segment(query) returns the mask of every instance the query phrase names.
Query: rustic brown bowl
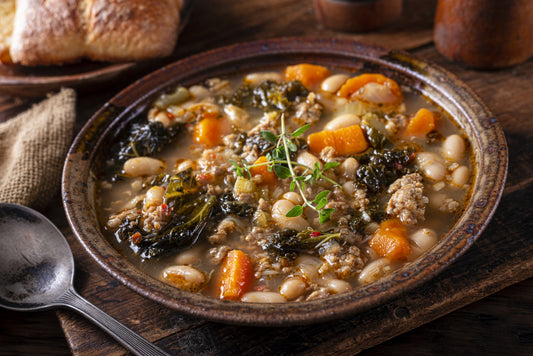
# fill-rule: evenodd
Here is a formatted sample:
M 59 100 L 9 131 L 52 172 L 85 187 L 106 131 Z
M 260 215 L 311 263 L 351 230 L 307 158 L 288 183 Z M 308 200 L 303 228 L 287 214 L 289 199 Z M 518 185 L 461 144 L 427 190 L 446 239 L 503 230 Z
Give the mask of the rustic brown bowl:
M 144 77 L 115 96 L 94 115 L 78 135 L 69 152 L 64 168 L 62 184 L 64 206 L 69 222 L 77 237 L 90 255 L 111 275 L 140 294 L 176 310 L 211 320 L 236 324 L 282 326 L 320 322 L 357 313 L 379 305 L 435 276 L 471 246 L 487 225 L 499 201 L 507 172 L 507 150 L 505 138 L 497 120 L 469 88 L 453 75 L 434 65 L 423 62 L 404 52 L 391 51 L 347 40 L 316 38 L 284 38 L 239 44 L 210 51 L 179 61 Z M 276 65 L 281 66 L 299 62 L 308 62 L 366 72 L 379 72 L 391 77 L 402 85 L 420 93 L 451 114 L 467 135 L 474 154 L 474 185 L 471 199 L 462 215 L 444 238 L 433 248 L 420 258 L 376 282 L 357 289 L 320 300 L 279 304 L 254 304 L 221 300 L 179 290 L 147 275 L 135 267 L 114 248 L 101 233 L 97 217 L 95 199 L 95 181 L 100 172 L 105 155 L 113 138 L 122 127 L 153 100 L 158 93 L 177 84 L 190 85 L 203 79 L 236 71 Z

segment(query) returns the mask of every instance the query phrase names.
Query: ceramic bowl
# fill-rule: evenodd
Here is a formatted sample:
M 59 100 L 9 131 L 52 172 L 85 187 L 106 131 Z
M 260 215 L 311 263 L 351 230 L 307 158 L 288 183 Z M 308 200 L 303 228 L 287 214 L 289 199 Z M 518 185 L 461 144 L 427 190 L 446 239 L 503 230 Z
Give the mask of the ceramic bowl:
M 404 52 L 392 51 L 347 40 L 316 38 L 283 38 L 234 45 L 213 50 L 184 59 L 149 74 L 125 89 L 109 101 L 88 121 L 75 140 L 69 152 L 64 168 L 62 185 L 64 206 L 70 224 L 80 242 L 99 265 L 122 283 L 144 296 L 176 310 L 210 320 L 235 324 L 268 326 L 308 324 L 348 316 L 379 305 L 437 275 L 473 244 L 487 225 L 499 202 L 507 171 L 507 148 L 505 138 L 497 120 L 471 90 L 453 75 L 438 67 L 420 60 Z M 161 92 L 178 84 L 188 86 L 207 78 L 243 70 L 252 70 L 268 66 L 283 66 L 301 62 L 307 62 L 365 72 L 379 72 L 394 79 L 400 84 L 422 94 L 449 113 L 467 135 L 474 154 L 474 184 L 471 198 L 464 212 L 443 239 L 423 256 L 373 283 L 351 291 L 318 300 L 277 304 L 261 304 L 225 301 L 180 290 L 153 278 L 136 268 L 107 241 L 100 230 L 96 212 L 95 183 L 110 143 L 118 132 Z

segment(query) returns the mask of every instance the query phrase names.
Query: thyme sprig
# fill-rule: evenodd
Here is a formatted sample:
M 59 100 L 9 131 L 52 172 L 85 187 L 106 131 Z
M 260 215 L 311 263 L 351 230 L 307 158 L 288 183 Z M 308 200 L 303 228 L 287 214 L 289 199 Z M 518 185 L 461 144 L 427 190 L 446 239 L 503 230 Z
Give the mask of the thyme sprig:
M 281 129 L 281 133 L 277 135 L 270 131 L 260 131 L 261 136 L 270 142 L 275 144 L 275 147 L 266 155 L 267 161 L 265 162 L 249 165 L 244 162 L 239 163 L 231 161 L 235 172 L 240 176 L 247 174 L 250 179 L 251 177 L 250 168 L 266 165 L 268 170 L 273 172 L 281 179 L 291 179 L 290 190 L 293 191 L 297 190 L 302 198 L 303 204 L 294 206 L 285 216 L 290 217 L 301 216 L 305 207 L 309 207 L 317 212 L 319 216 L 319 221 L 321 224 L 329 220 L 330 216 L 334 212 L 334 208 L 326 208 L 328 201 L 329 190 L 324 190 L 320 192 L 310 201 L 305 194 L 306 184 L 311 185 L 319 179 L 323 179 L 336 186 L 341 186 L 323 173 L 328 170 L 336 167 L 341 163 L 337 162 L 328 162 L 323 167 L 317 162 L 313 168 L 295 161 L 291 160 L 291 153 L 298 152 L 298 147 L 295 140 L 309 129 L 309 124 L 300 127 L 292 133 L 287 133 L 285 123 L 285 113 L 281 113 L 280 117 Z M 297 174 L 295 170 L 296 165 L 305 169 L 302 174 Z

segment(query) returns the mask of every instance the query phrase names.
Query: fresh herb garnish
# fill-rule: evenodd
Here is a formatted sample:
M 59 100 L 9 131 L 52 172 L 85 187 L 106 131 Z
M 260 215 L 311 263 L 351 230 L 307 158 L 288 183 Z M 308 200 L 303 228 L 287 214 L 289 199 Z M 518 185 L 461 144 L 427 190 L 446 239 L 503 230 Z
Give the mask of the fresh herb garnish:
M 247 176 L 251 178 L 250 168 L 267 165 L 269 171 L 273 171 L 280 179 L 291 179 L 290 190 L 293 191 L 297 190 L 302 198 L 304 203 L 301 205 L 296 205 L 285 215 L 288 217 L 295 217 L 301 215 L 305 207 L 309 207 L 318 213 L 320 224 L 328 221 L 334 209 L 325 207 L 328 201 L 327 197 L 331 191 L 325 190 L 320 192 L 311 201 L 306 197 L 304 192 L 307 184 L 311 185 L 319 179 L 323 179 L 336 186 L 340 186 L 339 184 L 325 175 L 324 172 L 338 166 L 340 162 L 328 162 L 322 168 L 317 162 L 314 167 L 309 167 L 300 163 L 296 162 L 291 159 L 291 153 L 298 152 L 298 146 L 295 140 L 307 131 L 310 125 L 305 125 L 290 133 L 286 133 L 285 120 L 285 113 L 281 113 L 280 117 L 281 127 L 281 133 L 277 135 L 269 131 L 261 131 L 260 135 L 266 140 L 276 146 L 266 155 L 267 161 L 253 165 L 249 165 L 244 162 L 238 163 L 231 160 L 234 170 L 238 176 Z M 294 167 L 299 166 L 305 169 L 302 174 L 296 174 Z

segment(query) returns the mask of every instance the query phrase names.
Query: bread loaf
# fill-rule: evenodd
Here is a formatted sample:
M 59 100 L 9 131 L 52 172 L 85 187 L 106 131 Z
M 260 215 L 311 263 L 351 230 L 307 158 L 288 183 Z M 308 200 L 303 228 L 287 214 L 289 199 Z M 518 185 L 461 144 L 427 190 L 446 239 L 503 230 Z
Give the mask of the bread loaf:
M 9 47 L 10 47 L 12 33 L 13 27 L 13 22 L 15 15 L 15 0 L 0 0 L 0 63 L 10 63 Z
M 180 24 L 180 11 L 184 0 L 1 0 L 7 9 L 6 18 L 12 18 L 11 24 L 12 29 L 5 29 L 0 40 L 0 61 L 26 65 L 47 65 L 69 63 L 85 58 L 98 61 L 137 61 L 170 55 L 175 45 Z M 9 7 L 8 3 L 17 5 Z M 9 8 L 15 13 L 9 13 Z

